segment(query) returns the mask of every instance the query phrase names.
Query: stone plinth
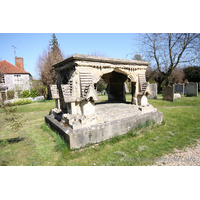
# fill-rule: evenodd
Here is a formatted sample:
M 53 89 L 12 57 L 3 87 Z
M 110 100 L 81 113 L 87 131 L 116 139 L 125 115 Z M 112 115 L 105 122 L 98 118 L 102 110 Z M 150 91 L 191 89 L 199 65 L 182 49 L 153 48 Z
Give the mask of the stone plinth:
M 58 122 L 53 115 L 49 115 L 45 116 L 45 120 L 47 124 L 49 124 L 51 128 L 59 133 L 66 140 L 70 147 L 70 149 L 77 149 L 83 147 L 88 144 L 94 143 L 98 143 L 113 137 L 124 134 L 131 130 L 136 128 L 140 124 L 145 124 L 147 120 L 154 121 L 157 123 L 163 122 L 162 121 L 163 116 L 162 113 L 157 111 L 157 109 L 150 105 L 146 106 L 136 106 L 126 103 L 100 103 L 95 106 L 96 108 L 96 112 L 98 119 L 94 124 L 85 123 L 80 126 L 69 126 L 63 121 Z

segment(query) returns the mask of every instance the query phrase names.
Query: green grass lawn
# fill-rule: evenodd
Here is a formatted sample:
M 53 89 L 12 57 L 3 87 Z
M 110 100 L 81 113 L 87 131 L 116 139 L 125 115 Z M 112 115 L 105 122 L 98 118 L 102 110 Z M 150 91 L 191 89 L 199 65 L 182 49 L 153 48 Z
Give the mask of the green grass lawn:
M 44 116 L 48 114 L 51 108 L 55 107 L 55 101 L 35 103 L 19 106 L 18 107 L 18 112 L 23 115 L 23 117 L 27 119 L 22 128 L 18 131 L 10 131 L 10 125 L 5 122 L 5 114 L 0 107 L 0 165 L 18 166 L 23 165 L 29 166 L 34 165 L 46 166 L 69 165 L 88 165 L 131 165 L 151 165 L 153 160 L 158 159 L 165 154 L 173 152 L 174 148 L 181 149 L 185 148 L 187 146 L 195 145 L 197 139 L 200 139 L 200 92 L 198 97 L 185 97 L 175 100 L 175 102 L 163 101 L 162 99 L 162 95 L 159 94 L 157 100 L 149 100 L 149 103 L 158 108 L 158 111 L 163 112 L 163 123 L 159 125 L 147 123 L 145 126 L 139 126 L 137 130 L 133 130 L 122 136 L 118 136 L 110 140 L 88 146 L 79 150 L 70 151 L 62 140 L 44 124 Z M 99 101 L 103 101 L 107 100 L 107 96 L 99 96 Z M 131 101 L 131 95 L 127 94 L 127 101 Z

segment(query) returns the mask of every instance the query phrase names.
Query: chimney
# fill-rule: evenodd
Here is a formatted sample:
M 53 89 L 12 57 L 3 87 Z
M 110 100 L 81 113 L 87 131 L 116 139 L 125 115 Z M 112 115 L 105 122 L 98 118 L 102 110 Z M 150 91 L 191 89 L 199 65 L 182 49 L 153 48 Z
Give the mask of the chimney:
M 15 66 L 19 67 L 19 68 L 24 70 L 23 59 L 22 57 L 15 57 Z

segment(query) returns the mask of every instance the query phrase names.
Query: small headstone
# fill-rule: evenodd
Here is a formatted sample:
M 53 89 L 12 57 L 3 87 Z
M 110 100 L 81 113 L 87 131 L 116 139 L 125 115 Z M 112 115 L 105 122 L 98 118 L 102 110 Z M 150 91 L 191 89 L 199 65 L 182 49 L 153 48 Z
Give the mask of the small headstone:
M 182 93 L 183 96 L 184 94 L 184 84 L 175 84 L 174 87 L 174 93 Z
M 191 83 L 186 83 L 186 92 L 187 96 L 198 96 L 198 83 L 189 82 Z
M 175 101 L 174 100 L 174 86 L 164 86 L 163 89 L 163 100 Z
M 126 83 L 127 82 L 124 82 L 125 92 L 125 93 L 129 93 L 129 89 Z
M 157 83 L 152 83 L 154 84 L 150 84 L 150 90 L 151 94 L 149 95 L 148 96 L 149 99 L 157 99 Z

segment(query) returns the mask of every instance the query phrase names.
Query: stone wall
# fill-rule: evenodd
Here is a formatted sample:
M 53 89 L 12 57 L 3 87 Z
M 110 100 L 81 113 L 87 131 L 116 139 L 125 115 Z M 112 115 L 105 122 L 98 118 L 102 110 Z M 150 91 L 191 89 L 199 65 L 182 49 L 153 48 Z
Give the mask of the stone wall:
M 157 99 L 157 83 L 152 83 L 154 84 L 150 84 L 150 88 L 151 94 L 149 95 L 148 96 L 149 99 Z
M 182 93 L 183 96 L 185 94 L 184 89 L 185 88 L 184 84 L 174 84 L 174 93 Z
M 189 82 L 191 83 L 186 83 L 186 92 L 187 96 L 198 96 L 198 83 Z
M 163 89 L 163 100 L 175 101 L 174 100 L 174 86 L 164 86 Z

